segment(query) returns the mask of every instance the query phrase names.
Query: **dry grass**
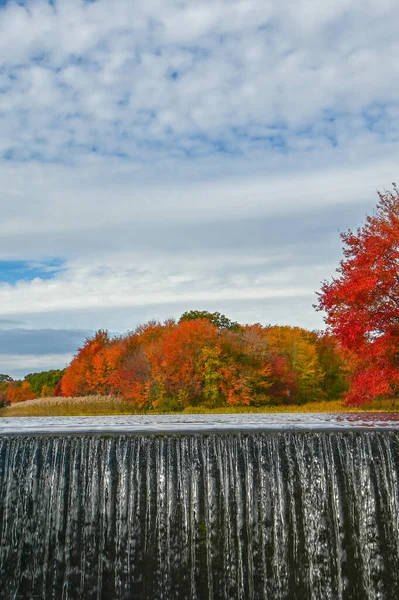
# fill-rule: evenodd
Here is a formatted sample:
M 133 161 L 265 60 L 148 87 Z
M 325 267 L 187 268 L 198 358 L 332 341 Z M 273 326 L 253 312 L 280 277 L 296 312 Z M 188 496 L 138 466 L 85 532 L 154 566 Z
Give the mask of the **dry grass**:
M 195 414 L 195 413 L 206 414 L 252 413 L 320 413 L 343 412 L 362 412 L 366 411 L 375 412 L 399 412 L 399 402 L 392 402 L 392 400 L 379 400 L 366 404 L 361 407 L 350 407 L 346 406 L 340 401 L 323 401 L 297 405 L 281 405 L 258 407 L 225 407 L 213 409 L 209 409 L 201 407 L 189 407 L 184 410 L 184 413 Z
M 0 410 L 0 416 L 5 417 L 51 416 L 82 416 L 132 414 L 136 413 L 132 407 L 126 402 L 118 398 L 103 396 L 88 396 L 84 397 L 68 398 L 61 397 L 41 398 L 13 404 Z
M 56 397 L 52 398 L 42 398 L 14 404 L 0 410 L 0 417 L 59 416 L 84 416 L 132 414 L 142 414 L 122 399 L 113 397 L 95 396 L 71 398 Z M 253 407 L 223 407 L 212 409 L 201 407 L 187 407 L 183 412 L 187 414 L 213 414 L 246 413 L 281 413 L 304 412 L 355 412 L 364 411 L 399 412 L 399 403 L 391 400 L 376 400 L 361 407 L 346 407 L 339 401 L 326 401 L 297 405 Z

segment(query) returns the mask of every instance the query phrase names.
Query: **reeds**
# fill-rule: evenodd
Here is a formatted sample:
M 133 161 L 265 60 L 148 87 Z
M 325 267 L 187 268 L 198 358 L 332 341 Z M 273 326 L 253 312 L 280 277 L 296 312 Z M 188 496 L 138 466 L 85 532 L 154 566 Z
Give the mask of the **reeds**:
M 52 416 L 84 416 L 130 414 L 135 414 L 133 407 L 125 401 L 120 398 L 94 395 L 92 396 L 68 398 L 62 397 L 55 397 L 41 398 L 13 404 L 0 410 L 0 416 L 5 417 Z
M 360 407 L 351 407 L 347 406 L 341 401 L 324 401 L 293 405 L 269 405 L 261 407 L 247 406 L 242 406 L 222 407 L 213 409 L 209 409 L 204 407 L 188 407 L 182 412 L 192 414 L 213 414 L 246 413 L 304 413 L 302 412 L 317 413 L 346 412 L 399 412 L 399 402 L 392 402 L 392 400 L 376 400 Z
M 0 417 L 59 416 L 94 416 L 99 415 L 142 414 L 146 412 L 150 414 L 157 414 L 157 411 L 140 411 L 127 402 L 120 398 L 104 396 L 87 396 L 72 398 L 57 397 L 51 398 L 41 398 L 14 404 L 0 410 Z M 183 413 L 188 414 L 269 413 L 314 412 L 358 412 L 362 411 L 399 412 L 399 402 L 395 401 L 382 399 L 373 401 L 361 407 L 347 407 L 340 401 L 324 401 L 295 405 L 282 405 L 257 407 L 251 406 L 240 406 L 209 408 L 201 406 L 184 408 Z

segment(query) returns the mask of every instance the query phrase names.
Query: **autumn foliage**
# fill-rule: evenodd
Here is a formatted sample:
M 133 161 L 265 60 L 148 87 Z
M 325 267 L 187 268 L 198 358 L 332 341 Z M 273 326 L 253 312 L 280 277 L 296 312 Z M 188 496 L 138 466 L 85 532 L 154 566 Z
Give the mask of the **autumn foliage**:
M 302 404 L 306 402 L 339 399 L 346 388 L 346 372 L 347 366 L 336 338 L 328 334 L 285 326 L 240 325 L 221 314 L 204 311 L 190 311 L 183 314 L 178 322 L 170 319 L 164 322 L 150 321 L 123 335 L 112 337 L 103 329 L 85 341 L 65 370 L 55 370 L 27 375 L 24 381 L 15 381 L 7 375 L 0 375 L 0 405 L 14 404 L 27 400 L 52 396 L 77 397 L 99 397 L 112 396 L 128 402 L 136 410 L 172 411 L 195 407 L 211 408 Z
M 10 383 L 7 390 L 6 394 L 6 398 L 9 403 L 15 403 L 36 398 L 36 394 L 32 390 L 30 383 L 26 381 L 24 381 L 19 384 L 15 382 Z
M 54 395 L 58 384 L 60 385 L 61 378 L 64 374 L 64 370 L 51 370 L 39 373 L 31 373 L 25 376 L 24 380 L 13 380 L 10 376 L 0 374 L 0 407 L 21 402 L 28 400 L 32 400 L 39 397 L 49 397 Z
M 337 344 L 331 336 L 324 342 L 324 335 L 290 327 L 264 327 L 258 324 L 241 326 L 217 314 L 193 312 L 184 315 L 177 324 L 173 319 L 163 322 L 151 321 L 122 336 L 111 338 L 107 332 L 100 330 L 80 348 L 67 369 L 60 385 L 63 396 L 78 396 L 94 394 L 119 396 L 141 410 L 180 410 L 186 407 L 259 406 L 270 404 L 289 404 L 338 397 L 330 392 L 326 383 L 341 390 L 345 387 L 344 364 Z M 323 364 L 326 344 L 335 358 L 335 371 L 332 372 L 328 361 Z
M 339 340 L 346 352 L 351 365 L 350 378 L 350 389 L 345 398 L 349 404 L 360 405 L 374 398 L 383 397 L 397 397 L 399 390 L 399 190 L 394 186 L 393 191 L 379 194 L 379 200 L 374 215 L 367 217 L 365 224 L 355 232 L 349 230 L 341 235 L 344 246 L 344 257 L 337 271 L 339 275 L 330 282 L 324 282 L 319 297 L 318 308 L 327 312 L 326 321 L 331 331 Z

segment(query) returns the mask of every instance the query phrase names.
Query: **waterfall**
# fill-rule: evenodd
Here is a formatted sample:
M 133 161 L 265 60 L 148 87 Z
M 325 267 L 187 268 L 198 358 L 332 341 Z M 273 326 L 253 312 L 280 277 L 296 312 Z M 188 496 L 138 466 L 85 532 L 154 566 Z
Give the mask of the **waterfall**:
M 277 432 L 165 435 L 76 435 L 0 436 L 0 595 L 2 599 L 202 599 L 393 599 L 399 597 L 399 437 L 396 431 Z

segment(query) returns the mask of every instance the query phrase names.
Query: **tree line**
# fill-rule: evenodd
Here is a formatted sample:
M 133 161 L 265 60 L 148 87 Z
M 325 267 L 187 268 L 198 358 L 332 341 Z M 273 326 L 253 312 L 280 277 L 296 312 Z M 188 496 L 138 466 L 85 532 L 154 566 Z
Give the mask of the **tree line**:
M 57 384 L 59 389 L 61 379 L 65 373 L 65 369 L 61 370 L 51 370 L 43 372 L 33 373 L 27 374 L 23 380 L 15 380 L 10 376 L 6 374 L 0 374 L 0 407 L 9 404 L 42 397 L 51 397 L 56 393 Z
M 338 399 L 347 387 L 344 359 L 336 340 L 328 334 L 308 331 L 299 327 L 250 325 L 240 325 L 219 314 L 202 311 L 191 311 L 183 314 L 178 323 L 172 319 L 163 322 L 151 321 L 124 335 L 111 337 L 107 331 L 101 330 L 85 341 L 53 389 L 53 394 L 65 396 L 110 395 L 120 396 L 140 410 L 181 410 L 188 406 L 202 406 L 210 408 L 230 406 L 261 406 L 269 404 L 290 404 L 325 399 Z M 29 377 L 16 388 L 16 383 L 9 382 L 7 397 L 12 403 L 26 398 L 28 388 L 32 397 L 39 392 L 38 375 Z M 42 378 L 41 395 L 46 395 L 49 383 Z

